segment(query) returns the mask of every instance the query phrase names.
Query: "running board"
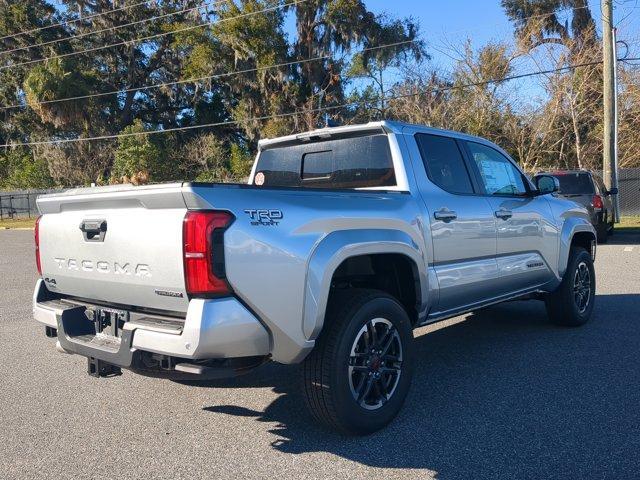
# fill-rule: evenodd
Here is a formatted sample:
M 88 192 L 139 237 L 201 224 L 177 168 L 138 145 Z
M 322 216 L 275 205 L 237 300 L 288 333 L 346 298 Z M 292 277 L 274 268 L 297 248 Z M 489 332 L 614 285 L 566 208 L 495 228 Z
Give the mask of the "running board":
M 444 312 L 435 312 L 429 315 L 422 321 L 414 326 L 419 327 L 442 321 L 462 315 L 475 311 L 479 309 L 506 302 L 510 301 L 523 300 L 528 299 L 533 295 L 542 294 L 547 293 L 539 288 L 541 287 L 537 287 L 535 288 L 489 301 L 465 307 L 459 310 Z

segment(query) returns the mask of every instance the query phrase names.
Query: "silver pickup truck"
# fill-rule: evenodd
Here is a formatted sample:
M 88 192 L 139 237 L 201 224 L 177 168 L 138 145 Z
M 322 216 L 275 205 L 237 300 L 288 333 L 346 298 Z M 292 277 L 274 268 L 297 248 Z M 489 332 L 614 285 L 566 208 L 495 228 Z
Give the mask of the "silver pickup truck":
M 383 427 L 398 413 L 408 392 L 413 370 L 420 361 L 412 352 L 412 329 L 504 301 L 525 298 L 545 300 L 550 318 L 560 325 L 579 326 L 592 316 L 595 291 L 595 233 L 584 208 L 554 195 L 558 180 L 542 175 L 532 184 L 503 150 L 486 140 L 454 132 L 384 121 L 355 126 L 329 128 L 260 142 L 259 152 L 247 185 L 187 183 L 79 189 L 38 198 L 41 215 L 35 230 L 36 256 L 40 276 L 33 297 L 34 317 L 57 342 L 58 351 L 86 356 L 90 375 L 115 376 L 124 368 L 147 375 L 177 379 L 208 379 L 240 375 L 270 360 L 286 364 L 301 363 L 301 387 L 312 414 L 320 422 L 347 434 L 367 434 Z

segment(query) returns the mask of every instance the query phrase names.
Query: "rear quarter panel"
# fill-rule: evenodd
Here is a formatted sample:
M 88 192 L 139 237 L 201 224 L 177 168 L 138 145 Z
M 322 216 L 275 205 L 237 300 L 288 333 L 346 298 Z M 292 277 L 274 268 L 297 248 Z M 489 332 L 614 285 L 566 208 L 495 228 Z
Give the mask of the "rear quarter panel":
M 255 187 L 194 186 L 184 197 L 191 208 L 218 208 L 230 211 L 236 218 L 225 234 L 225 258 L 227 279 L 236 294 L 267 325 L 273 336 L 273 359 L 286 363 L 298 362 L 312 347 L 321 327 L 333 272 L 346 257 L 369 253 L 402 253 L 411 257 L 421 270 L 426 289 L 425 262 L 423 258 L 424 242 L 418 220 L 420 214 L 415 201 L 409 193 L 372 191 L 330 191 L 299 189 L 270 189 Z M 274 222 L 257 223 L 251 213 L 255 209 L 281 213 L 272 215 Z

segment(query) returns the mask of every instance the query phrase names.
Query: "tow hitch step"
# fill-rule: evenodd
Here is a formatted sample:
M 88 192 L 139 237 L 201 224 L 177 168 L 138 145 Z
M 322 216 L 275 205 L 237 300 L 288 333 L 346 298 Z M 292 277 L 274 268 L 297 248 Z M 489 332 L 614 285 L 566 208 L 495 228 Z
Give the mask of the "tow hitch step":
M 117 366 L 98 359 L 94 357 L 88 357 L 88 374 L 96 378 L 105 377 L 117 376 L 122 375 L 122 371 L 120 367 Z

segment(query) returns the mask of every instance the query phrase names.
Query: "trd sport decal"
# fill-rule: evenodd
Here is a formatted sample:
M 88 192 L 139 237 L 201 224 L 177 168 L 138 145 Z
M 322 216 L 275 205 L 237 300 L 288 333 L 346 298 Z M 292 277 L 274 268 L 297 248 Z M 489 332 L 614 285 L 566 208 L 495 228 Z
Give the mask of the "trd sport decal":
M 255 209 L 257 210 L 250 209 L 243 211 L 248 214 L 251 220 L 251 225 L 258 226 L 277 226 L 283 218 L 283 214 L 281 210 Z

